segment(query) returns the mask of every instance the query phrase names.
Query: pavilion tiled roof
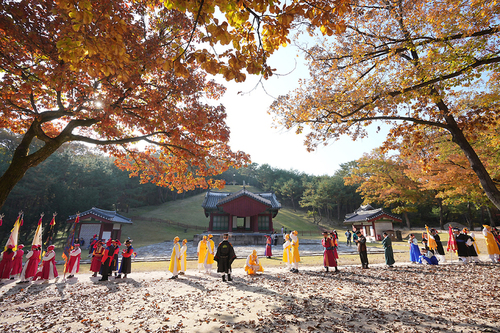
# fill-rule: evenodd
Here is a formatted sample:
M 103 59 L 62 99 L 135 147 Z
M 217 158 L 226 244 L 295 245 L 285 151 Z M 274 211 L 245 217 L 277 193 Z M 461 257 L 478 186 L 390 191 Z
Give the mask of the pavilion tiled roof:
M 241 190 L 233 193 L 229 192 L 220 192 L 208 191 L 205 196 L 202 206 L 206 211 L 218 210 L 219 206 L 243 196 L 246 196 L 264 204 L 268 206 L 270 210 L 278 210 L 281 208 L 281 204 L 278 201 L 275 194 L 271 192 L 254 193 L 247 190 L 244 188 Z
M 384 218 L 392 220 L 396 222 L 402 222 L 402 219 L 395 215 L 385 212 L 384 212 L 382 208 L 375 209 L 370 205 L 366 205 L 360 207 L 353 213 L 346 215 L 343 224 L 350 224 L 358 222 L 370 222 Z
M 108 221 L 114 223 L 131 224 L 133 223 L 131 219 L 126 217 L 119 214 L 115 211 L 106 210 L 94 207 L 79 214 L 81 219 L 82 219 L 89 215 L 92 215 Z M 76 219 L 76 215 L 71 215 L 66 221 L 71 221 Z

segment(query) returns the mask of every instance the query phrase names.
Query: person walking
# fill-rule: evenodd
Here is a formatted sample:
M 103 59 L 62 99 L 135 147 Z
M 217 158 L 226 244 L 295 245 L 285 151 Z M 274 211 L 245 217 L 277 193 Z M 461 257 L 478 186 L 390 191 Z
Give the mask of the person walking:
M 227 275 L 227 281 L 233 281 L 231 276 L 232 270 L 231 266 L 236 257 L 232 244 L 228 240 L 229 236 L 227 233 L 223 235 L 223 241 L 219 243 L 214 259 L 218 263 L 217 272 L 222 273 L 222 281 L 226 282 L 226 273 Z
M 386 232 L 384 232 L 383 235 L 384 237 L 382 241 L 382 244 L 384 248 L 385 261 L 387 266 L 391 268 L 392 268 L 395 262 L 394 258 L 392 245 L 392 241 Z
M 360 257 L 361 264 L 363 269 L 368 269 L 368 263 L 369 265 L 367 254 L 366 239 L 364 235 L 359 231 L 356 232 L 357 238 L 356 240 L 358 252 Z
M 352 235 L 350 231 L 348 229 L 345 233 L 346 239 L 346 244 L 347 246 L 351 246 L 351 239 Z

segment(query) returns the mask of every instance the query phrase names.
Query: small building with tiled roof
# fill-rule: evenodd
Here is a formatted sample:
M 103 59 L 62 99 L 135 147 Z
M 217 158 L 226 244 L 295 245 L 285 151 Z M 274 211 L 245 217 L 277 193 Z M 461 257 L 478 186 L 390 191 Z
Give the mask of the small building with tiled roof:
M 218 192 L 209 190 L 206 194 L 202 206 L 206 216 L 210 218 L 208 229 L 209 232 L 255 232 L 268 233 L 273 231 L 273 218 L 277 215 L 281 205 L 277 200 L 276 196 L 273 192 L 253 193 L 244 188 L 236 192 Z
M 84 239 L 87 246 L 89 241 L 94 235 L 97 235 L 99 239 L 120 239 L 121 235 L 121 228 L 123 224 L 133 224 L 132 220 L 119 214 L 115 211 L 106 210 L 94 207 L 90 209 L 81 213 L 80 214 L 80 220 L 77 227 L 78 228 L 75 232 L 75 238 Z M 72 223 L 76 220 L 76 215 L 72 215 L 67 219 L 67 223 Z
M 343 223 L 352 227 L 353 230 L 360 230 L 367 239 L 372 240 L 381 240 L 383 232 L 390 232 L 394 230 L 394 226 L 393 223 L 401 223 L 402 219 L 395 215 L 386 212 L 381 208 L 374 209 L 370 204 L 361 206 L 353 213 L 346 215 Z

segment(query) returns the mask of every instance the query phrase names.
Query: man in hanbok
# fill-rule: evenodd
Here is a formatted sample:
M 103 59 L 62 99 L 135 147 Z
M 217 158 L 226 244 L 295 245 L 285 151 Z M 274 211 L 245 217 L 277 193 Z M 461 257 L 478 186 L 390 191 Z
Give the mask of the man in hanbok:
M 323 260 L 326 271 L 327 272 L 329 271 L 329 267 L 335 267 L 335 271 L 337 272 L 338 270 L 337 265 L 337 261 L 334 255 L 333 248 L 334 250 L 334 240 L 330 237 L 329 236 L 328 232 L 324 231 L 323 234 L 322 245 L 324 248 L 324 260 Z
M 217 272 L 222 273 L 222 279 L 225 283 L 226 279 L 226 273 L 227 275 L 227 281 L 233 281 L 231 276 L 232 270 L 231 266 L 236 257 L 233 246 L 228 240 L 229 236 L 228 234 L 223 234 L 223 241 L 219 243 L 214 259 L 218 264 Z
M 23 266 L 22 264 L 24 255 L 24 249 L 23 251 L 24 245 L 20 243 L 17 247 L 17 250 L 13 259 L 11 274 L 11 280 L 20 276 L 22 272 Z
M 103 242 L 99 239 L 94 245 L 94 249 L 92 255 L 91 265 L 90 269 L 93 273 L 92 277 L 96 277 L 101 268 L 103 255 L 105 250 L 103 246 Z
M 187 263 L 187 239 L 185 239 L 182 241 L 182 245 L 180 250 L 181 254 L 180 261 L 181 261 L 180 266 L 181 264 L 179 275 L 185 275 Z
M 102 258 L 101 272 L 102 276 L 100 280 L 98 281 L 108 281 L 108 278 L 111 273 L 112 269 L 111 266 L 113 262 L 114 253 L 116 248 L 115 247 L 112 240 L 110 238 L 106 244 L 107 246 L 103 253 Z
M 266 235 L 266 240 L 265 255 L 267 258 L 271 258 L 272 256 L 272 240 L 270 236 L 268 235 Z
M 211 274 L 212 268 L 214 261 L 214 257 L 215 245 L 213 239 L 212 240 L 213 237 L 210 233 L 208 236 L 206 246 L 207 244 L 207 250 L 204 262 L 205 273 L 207 274 Z
M 49 283 L 47 281 L 58 277 L 58 274 L 56 266 L 55 259 L 56 254 L 54 250 L 56 246 L 50 245 L 47 249 L 46 255 L 42 258 L 42 271 L 37 273 L 34 279 L 35 280 L 39 278 L 45 281 L 42 283 Z
M 298 232 L 294 230 L 290 234 L 291 242 L 292 262 L 292 268 L 291 272 L 295 273 L 299 273 L 298 266 L 300 261 L 299 246 Z
M 128 238 L 125 242 L 125 244 L 126 248 L 122 250 L 122 258 L 119 270 L 118 269 L 118 274 L 116 278 L 122 278 L 122 274 L 124 274 L 123 278 L 127 278 L 127 275 L 131 273 L 131 269 L 132 255 L 136 255 L 132 246 L 132 240 Z
M 28 283 L 30 279 L 32 279 L 37 273 L 38 266 L 40 261 L 41 248 L 37 245 L 32 245 L 31 251 L 26 254 L 27 261 L 24 266 L 20 276 L 20 281 L 17 283 Z
M 368 269 L 368 265 L 369 265 L 367 254 L 366 239 L 364 235 L 359 231 L 356 231 L 357 238 L 355 242 L 357 243 L 357 249 L 359 254 L 363 269 Z
M 470 251 L 469 247 L 472 246 L 472 242 L 471 237 L 464 233 L 465 232 L 459 232 L 461 231 L 457 228 L 453 228 L 453 230 L 457 244 L 457 254 L 460 260 L 462 260 L 463 264 L 468 264 L 470 255 Z
M 419 259 L 418 264 L 438 265 L 438 261 L 436 257 L 432 251 L 424 247 L 422 248 L 421 249 L 421 256 L 420 254 Z
M 437 257 L 439 261 L 443 263 L 446 262 L 444 249 L 438 232 L 436 229 L 432 228 L 430 231 L 430 238 L 434 239 L 434 240 L 436 244 L 435 256 Z
M 199 241 L 197 249 L 198 265 L 198 272 L 201 272 L 204 267 L 204 262 L 207 255 L 207 237 L 205 236 L 203 236 L 202 240 Z
M 6 280 L 10 279 L 10 276 L 12 268 L 13 263 L 13 259 L 16 253 L 14 250 L 15 246 L 16 245 L 8 245 L 6 250 L 1 253 L 0 256 L 0 280 Z
M 258 272 L 263 272 L 264 270 L 262 266 L 259 261 L 259 259 L 257 255 L 257 251 L 254 249 L 252 253 L 247 258 L 244 268 L 248 275 L 254 275 Z
M 391 268 L 392 268 L 395 262 L 394 258 L 392 245 L 392 241 L 389 236 L 385 231 L 383 234 L 384 237 L 382 241 L 382 244 L 384 248 L 385 261 L 387 266 Z
M 169 265 L 169 271 L 174 275 L 169 279 L 177 279 L 178 277 L 179 272 L 180 268 L 180 261 L 181 253 L 180 246 L 179 242 L 180 238 L 176 236 L 174 239 L 174 242 Z
M 472 262 L 476 263 L 480 262 L 479 258 L 478 257 L 478 249 L 477 249 L 474 236 L 475 236 L 473 232 L 469 232 L 468 228 L 463 228 L 462 233 L 463 233 L 468 236 L 467 245 L 468 243 L 468 249 L 467 247 L 468 253 L 468 262 Z
M 285 234 L 285 241 L 283 245 L 283 256 L 282 260 L 285 264 L 287 269 L 290 270 L 291 270 L 292 266 L 292 262 L 291 243 L 289 234 Z
M 500 249 L 494 235 L 493 235 L 491 227 L 487 225 L 483 225 L 483 229 L 482 231 L 485 238 L 487 250 L 488 253 L 491 261 L 496 264 L 498 261 L 500 254 Z
M 69 272 L 71 274 L 67 277 L 69 278 L 73 278 L 76 273 L 79 272 L 80 261 L 81 257 L 81 250 L 80 245 L 79 243 L 75 243 L 73 248 L 70 252 L 70 257 L 68 265 L 67 264 L 65 273 Z

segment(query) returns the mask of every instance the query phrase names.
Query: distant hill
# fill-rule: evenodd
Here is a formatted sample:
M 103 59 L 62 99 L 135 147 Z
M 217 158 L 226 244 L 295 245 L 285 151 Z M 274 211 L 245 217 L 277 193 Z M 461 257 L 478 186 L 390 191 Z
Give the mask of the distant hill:
M 122 239 L 129 237 L 134 240 L 133 245 L 137 247 L 162 242 L 168 240 L 172 240 L 176 235 L 183 239 L 192 240 L 193 235 L 201 233 L 208 228 L 209 218 L 205 217 L 204 211 L 201 206 L 205 197 L 205 193 L 187 198 L 169 202 L 155 206 L 148 206 L 130 209 L 128 213 L 119 212 L 128 217 L 132 218 L 134 224 L 130 225 L 123 225 L 122 230 Z M 277 232 L 280 232 L 282 225 L 287 231 L 296 230 L 311 237 L 316 237 L 320 236 L 320 230 L 318 226 L 310 222 L 304 211 L 298 211 L 294 212 L 292 208 L 282 207 L 274 220 L 274 227 Z M 224 192 L 235 192 L 243 188 L 238 185 L 228 185 L 222 190 L 217 190 Z M 261 191 L 253 187 L 246 186 L 247 190 L 257 193 Z

